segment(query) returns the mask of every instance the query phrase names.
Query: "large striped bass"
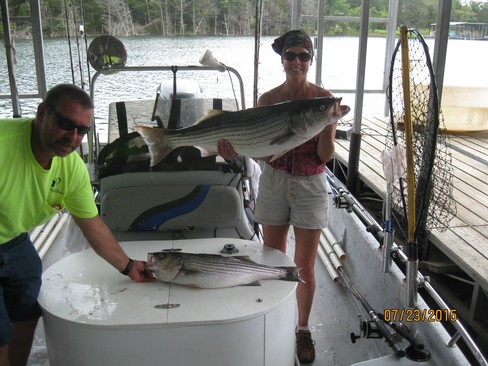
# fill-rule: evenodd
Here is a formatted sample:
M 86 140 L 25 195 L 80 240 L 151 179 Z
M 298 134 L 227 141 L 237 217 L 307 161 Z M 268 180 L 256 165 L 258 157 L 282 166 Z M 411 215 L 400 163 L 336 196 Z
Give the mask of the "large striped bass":
M 145 141 L 149 148 L 151 161 L 150 165 L 154 166 L 163 159 L 175 148 L 185 146 L 196 146 L 203 150 L 205 155 L 217 154 L 217 142 L 221 139 L 227 139 L 238 154 L 254 158 L 273 156 L 272 161 L 315 136 L 325 127 L 334 123 L 350 111 L 349 107 L 340 105 L 341 98 L 329 97 L 321 97 L 310 99 L 291 101 L 277 104 L 232 112 L 228 111 L 215 111 L 194 125 L 180 129 L 169 129 L 140 126 L 135 127 Z
M 158 279 L 164 282 L 190 286 L 200 288 L 220 288 L 256 284 L 261 280 L 268 280 L 272 279 L 281 280 L 303 282 L 299 277 L 299 270 L 295 267 L 275 267 L 259 264 L 252 261 L 248 257 L 236 256 L 233 257 L 209 254 L 200 254 L 169 251 L 161 251 L 163 252 L 148 253 L 148 257 L 146 269 L 154 273 Z

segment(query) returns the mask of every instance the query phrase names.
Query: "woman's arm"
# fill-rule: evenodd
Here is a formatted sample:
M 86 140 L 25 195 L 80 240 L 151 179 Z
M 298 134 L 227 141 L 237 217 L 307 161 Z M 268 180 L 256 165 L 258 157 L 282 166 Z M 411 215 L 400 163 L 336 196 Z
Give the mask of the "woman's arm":
M 326 127 L 321 131 L 319 135 L 319 139 L 317 147 L 317 153 L 322 162 L 326 163 L 332 159 L 334 154 L 335 148 L 335 138 L 337 122 L 333 124 Z

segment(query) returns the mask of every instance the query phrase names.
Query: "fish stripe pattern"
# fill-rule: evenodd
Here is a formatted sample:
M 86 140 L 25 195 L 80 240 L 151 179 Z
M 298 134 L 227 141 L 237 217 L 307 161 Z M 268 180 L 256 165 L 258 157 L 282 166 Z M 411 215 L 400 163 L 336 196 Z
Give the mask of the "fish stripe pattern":
M 350 107 L 340 105 L 341 98 L 327 97 L 310 99 L 291 101 L 268 106 L 252 108 L 235 112 L 221 111 L 210 116 L 191 126 L 180 129 L 165 129 L 140 126 L 135 127 L 145 141 L 149 148 L 151 159 L 151 166 L 155 165 L 170 153 L 173 149 L 183 146 L 198 146 L 208 154 L 216 154 L 218 141 L 223 138 L 230 142 L 237 153 L 250 157 L 280 156 L 289 150 L 307 141 L 316 135 L 325 127 L 336 122 L 350 111 Z
M 180 252 L 157 252 L 148 254 L 146 269 L 153 272 L 158 279 L 164 282 L 190 286 L 201 288 L 220 288 L 244 285 L 257 284 L 262 280 L 283 280 L 288 281 L 303 282 L 299 276 L 299 269 L 295 267 L 273 267 L 253 262 L 249 257 L 235 256 L 225 256 L 209 254 L 186 253 Z

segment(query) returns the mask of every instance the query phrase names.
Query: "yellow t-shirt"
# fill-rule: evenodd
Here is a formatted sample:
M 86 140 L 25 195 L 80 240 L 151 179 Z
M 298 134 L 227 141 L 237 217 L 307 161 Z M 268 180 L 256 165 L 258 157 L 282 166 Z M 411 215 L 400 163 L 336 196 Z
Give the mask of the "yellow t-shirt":
M 30 143 L 33 119 L 29 118 L 0 120 L 0 244 L 4 243 L 29 230 L 45 222 L 60 210 L 66 208 L 72 215 L 83 218 L 90 218 L 97 215 L 98 211 L 93 198 L 93 193 L 85 163 L 77 153 L 72 153 L 65 157 L 54 157 L 50 169 L 46 170 L 40 166 L 33 155 Z

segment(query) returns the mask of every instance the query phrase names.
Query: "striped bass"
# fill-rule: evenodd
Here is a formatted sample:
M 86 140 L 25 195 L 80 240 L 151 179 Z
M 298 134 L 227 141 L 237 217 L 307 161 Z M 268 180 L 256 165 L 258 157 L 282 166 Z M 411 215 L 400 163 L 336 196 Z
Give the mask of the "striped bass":
M 258 284 L 260 280 L 268 280 L 272 279 L 281 280 L 303 282 L 299 277 L 299 269 L 296 267 L 275 267 L 259 264 L 252 261 L 249 257 L 237 256 L 227 256 L 208 254 L 200 254 L 170 251 L 164 251 L 160 252 L 148 253 L 148 257 L 146 269 L 154 273 L 157 278 L 164 282 L 190 286 L 200 288 L 219 288 Z
M 317 135 L 325 127 L 336 122 L 350 111 L 349 107 L 340 105 L 341 98 L 329 97 L 322 97 L 309 99 L 292 101 L 237 111 L 212 111 L 205 117 L 193 125 L 182 129 L 168 129 L 143 126 L 134 127 L 143 138 L 148 146 L 151 160 L 150 165 L 154 166 L 167 156 L 175 148 L 185 146 L 196 146 L 203 150 L 203 155 L 215 155 L 217 151 L 217 142 L 221 139 L 227 139 L 238 154 L 256 158 L 273 156 L 272 161 Z

